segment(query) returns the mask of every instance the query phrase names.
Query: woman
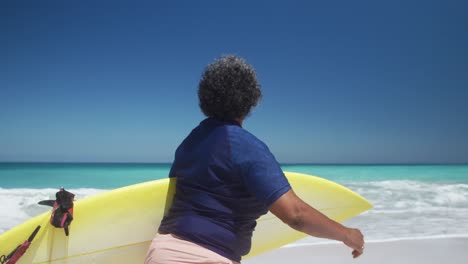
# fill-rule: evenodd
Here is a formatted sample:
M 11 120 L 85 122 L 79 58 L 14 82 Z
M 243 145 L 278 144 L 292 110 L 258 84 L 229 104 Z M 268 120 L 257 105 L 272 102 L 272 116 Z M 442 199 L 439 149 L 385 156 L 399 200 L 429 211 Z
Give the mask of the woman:
M 176 189 L 172 204 L 167 214 L 162 221 L 158 233 L 153 241 L 147 254 L 146 263 L 240 263 L 241 257 L 250 251 L 252 234 L 256 225 L 256 219 L 270 211 L 290 227 L 313 236 L 342 241 L 353 250 L 352 255 L 356 258 L 363 253 L 363 236 L 359 230 L 347 228 L 323 215 L 296 196 L 275 158 L 264 143 L 242 128 L 243 122 L 261 98 L 261 92 L 254 69 L 241 58 L 234 56 L 224 56 L 206 67 L 199 85 L 198 94 L 200 108 L 207 117 L 188 136 L 176 150 L 175 159 L 170 172 L 170 177 L 176 177 Z

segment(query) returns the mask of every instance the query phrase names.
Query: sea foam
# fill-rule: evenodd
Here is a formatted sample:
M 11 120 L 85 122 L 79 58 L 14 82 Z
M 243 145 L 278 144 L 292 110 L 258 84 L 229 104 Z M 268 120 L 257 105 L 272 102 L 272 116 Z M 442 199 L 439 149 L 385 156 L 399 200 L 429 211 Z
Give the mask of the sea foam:
M 404 180 L 396 181 L 354 182 L 346 182 L 342 184 L 361 195 L 370 201 L 374 207 L 370 210 L 345 222 L 346 225 L 361 229 L 365 235 L 367 239 L 375 240 L 386 239 L 468 234 L 468 226 L 462 223 L 468 223 L 468 184 L 456 183 L 440 183 Z M 41 200 L 54 199 L 57 189 L 0 189 L 0 234 L 32 217 L 48 211 L 50 207 L 38 205 L 37 202 Z M 104 191 L 103 189 L 87 189 L 81 188 L 69 190 L 76 194 L 76 200 Z M 314 238 L 306 238 L 310 242 Z
M 55 193 L 59 190 L 53 189 L 6 189 L 0 188 L 0 199 L 1 203 L 0 218 L 0 234 L 15 226 L 33 217 L 45 212 L 50 211 L 51 207 L 40 205 L 37 203 L 42 200 L 51 200 L 55 199 Z M 80 189 L 75 189 L 67 190 L 75 194 L 75 199 L 79 199 L 105 191 L 100 189 L 91 189 L 84 188 Z

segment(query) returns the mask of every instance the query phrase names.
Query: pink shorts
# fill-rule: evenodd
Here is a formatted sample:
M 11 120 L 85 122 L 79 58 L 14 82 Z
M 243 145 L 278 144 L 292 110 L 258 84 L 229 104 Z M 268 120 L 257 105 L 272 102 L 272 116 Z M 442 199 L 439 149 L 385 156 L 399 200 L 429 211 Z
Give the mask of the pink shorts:
M 239 263 L 222 256 L 210 250 L 188 241 L 181 239 L 174 235 L 170 234 L 157 234 L 151 244 L 146 257 L 145 264 L 195 264 L 193 263 L 202 264 L 239 264 Z

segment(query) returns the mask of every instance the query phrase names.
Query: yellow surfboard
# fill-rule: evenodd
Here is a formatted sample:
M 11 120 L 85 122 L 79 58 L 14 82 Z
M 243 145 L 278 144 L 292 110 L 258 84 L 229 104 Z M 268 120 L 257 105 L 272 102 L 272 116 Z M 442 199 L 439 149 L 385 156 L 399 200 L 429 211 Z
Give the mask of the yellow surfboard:
M 0 255 L 7 255 L 27 239 L 37 226 L 41 227 L 29 248 L 18 263 L 52 263 L 56 264 L 91 263 L 107 263 L 111 264 L 143 263 L 148 247 L 156 232 L 165 210 L 169 206 L 174 190 L 174 181 L 163 179 L 129 186 L 88 197 L 75 202 L 74 213 L 74 219 L 70 226 L 70 236 L 65 236 L 64 230 L 53 227 L 49 222 L 50 213 L 45 213 L 29 220 L 0 235 Z M 286 175 L 296 194 L 309 204 L 334 220 L 341 222 L 369 209 L 373 206 L 361 196 L 342 186 L 324 179 L 299 173 L 285 172 Z M 260 254 L 277 248 L 305 237 L 305 234 L 295 231 L 283 223 L 269 212 L 260 218 L 254 233 L 251 252 L 247 257 Z

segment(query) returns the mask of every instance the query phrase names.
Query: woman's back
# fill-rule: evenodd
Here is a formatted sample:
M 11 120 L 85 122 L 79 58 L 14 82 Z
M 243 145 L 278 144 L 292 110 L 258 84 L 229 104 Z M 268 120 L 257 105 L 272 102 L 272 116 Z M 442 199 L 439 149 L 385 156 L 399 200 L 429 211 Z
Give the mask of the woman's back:
M 177 150 L 170 177 L 177 177 L 176 192 L 169 214 L 163 220 L 160 227 L 160 232 L 173 234 L 207 248 L 221 255 L 233 260 L 240 261 L 241 256 L 247 254 L 250 249 L 252 233 L 255 227 L 257 218 L 268 211 L 269 204 L 290 188 L 288 183 L 281 170 L 266 146 L 256 138 L 234 122 L 224 121 L 208 118 L 195 128 L 182 143 Z M 268 175 L 258 172 L 258 168 L 265 172 L 265 166 L 257 166 L 265 163 L 269 167 L 268 171 L 273 172 Z M 272 179 L 282 178 L 282 181 Z M 253 163 L 257 167 L 251 167 Z

